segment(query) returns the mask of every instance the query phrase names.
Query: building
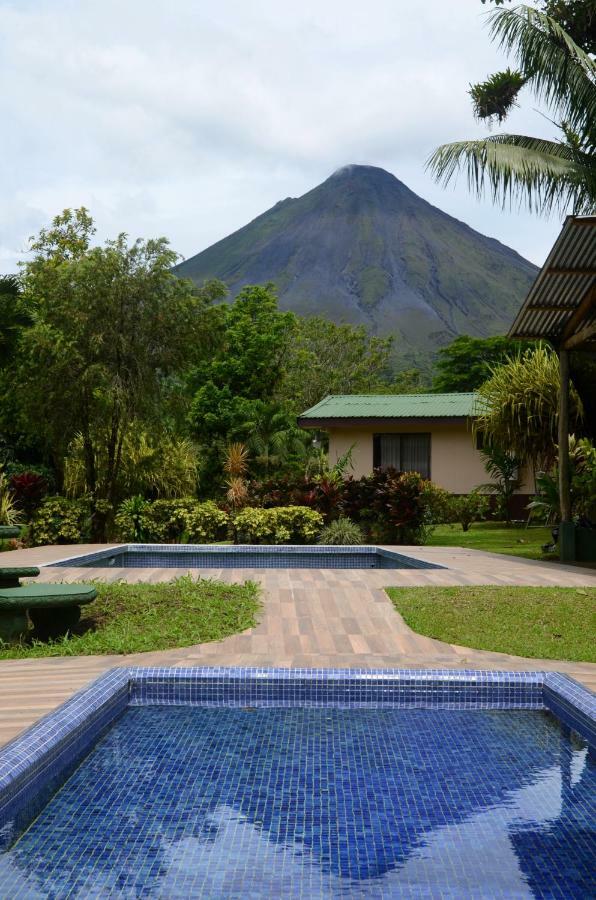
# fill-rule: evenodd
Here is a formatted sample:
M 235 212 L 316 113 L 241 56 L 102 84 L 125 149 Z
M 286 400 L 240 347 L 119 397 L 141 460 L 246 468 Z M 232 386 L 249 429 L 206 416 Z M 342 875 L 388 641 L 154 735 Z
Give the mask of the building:
M 371 473 L 373 469 L 393 467 L 401 471 L 416 471 L 452 493 L 465 494 L 489 480 L 473 428 L 476 395 L 472 393 L 450 393 L 445 394 L 377 395 L 330 395 L 303 413 L 297 420 L 300 427 L 328 432 L 329 438 L 329 460 L 331 465 L 352 447 L 352 469 L 350 474 L 357 478 Z M 522 475 L 522 484 L 515 512 L 521 512 L 533 491 L 530 478 Z

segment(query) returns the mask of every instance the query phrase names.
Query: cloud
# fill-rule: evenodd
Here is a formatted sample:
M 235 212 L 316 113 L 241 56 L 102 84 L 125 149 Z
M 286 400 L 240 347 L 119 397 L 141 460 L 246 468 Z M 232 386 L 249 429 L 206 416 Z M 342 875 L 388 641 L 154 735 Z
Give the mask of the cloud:
M 0 217 L 0 267 L 10 271 L 21 257 L 29 235 L 65 206 L 87 205 L 97 221 L 101 238 L 125 230 L 135 237 L 167 234 L 178 251 L 188 256 L 236 229 L 283 197 L 297 195 L 313 187 L 340 165 L 355 162 L 384 165 L 422 196 L 477 228 L 508 243 L 540 263 L 559 228 L 558 221 L 543 222 L 523 213 L 506 214 L 470 197 L 463 182 L 455 190 L 438 188 L 423 167 L 434 146 L 452 139 L 480 135 L 487 129 L 473 122 L 467 92 L 469 83 L 503 64 L 503 58 L 489 42 L 479 0 L 431 0 L 414 5 L 401 1 L 305 0 L 298 6 L 267 0 L 201 0 L 126 0 L 22 0 L 1 3 L 0 74 L 2 85 L 3 154 L 0 180 L 4 200 Z M 512 117 L 511 129 L 549 134 L 549 125 L 533 111 L 530 98 Z

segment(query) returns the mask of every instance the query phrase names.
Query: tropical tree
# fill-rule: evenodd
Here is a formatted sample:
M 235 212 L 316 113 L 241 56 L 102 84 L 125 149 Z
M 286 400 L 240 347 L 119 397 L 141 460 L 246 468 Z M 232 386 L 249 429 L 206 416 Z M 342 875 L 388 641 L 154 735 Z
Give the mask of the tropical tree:
M 284 465 L 290 457 L 305 458 L 307 443 L 311 438 L 295 424 L 295 418 L 285 409 L 277 403 L 262 403 L 253 407 L 254 415 L 252 419 L 244 424 L 243 428 L 249 436 L 247 441 L 249 449 L 253 451 L 255 463 L 268 473 L 271 468 L 278 468 Z
M 470 392 L 475 390 L 490 377 L 492 370 L 532 346 L 530 342 L 515 341 L 504 336 L 495 336 L 487 338 L 478 338 L 467 335 L 460 335 L 448 345 L 440 349 L 437 356 L 436 371 L 432 386 L 433 392 Z
M 512 9 L 498 8 L 489 13 L 491 35 L 507 53 L 514 57 L 518 68 L 491 75 L 485 82 L 473 86 L 470 91 L 476 116 L 481 119 L 502 122 L 513 107 L 522 88 L 528 87 L 544 105 L 561 130 L 561 140 L 555 140 L 516 134 L 497 134 L 480 140 L 462 141 L 440 146 L 430 158 L 428 164 L 437 179 L 447 183 L 463 169 L 467 172 L 468 186 L 479 195 L 487 189 L 495 202 L 505 204 L 514 200 L 526 203 L 530 209 L 546 214 L 553 210 L 592 213 L 596 208 L 596 63 L 587 50 L 576 42 L 559 21 L 568 22 L 564 16 L 557 16 L 554 2 L 545 6 L 552 14 L 524 5 Z M 588 48 L 593 49 L 589 31 L 586 39 Z
M 318 402 L 327 394 L 358 393 L 369 393 L 389 384 L 390 366 L 389 362 L 392 346 L 391 339 L 370 336 L 363 326 L 354 326 L 346 323 L 338 324 L 322 317 L 297 318 L 295 333 L 285 361 L 283 379 L 278 388 L 278 396 L 294 408 L 297 414 Z
M 477 414 L 474 431 L 482 433 L 486 445 L 504 448 L 521 462 L 531 465 L 534 471 L 549 471 L 557 455 L 558 402 L 559 392 L 559 363 L 557 354 L 543 345 L 512 359 L 494 370 L 492 376 L 478 389 Z M 573 385 L 570 391 L 570 425 L 573 430 L 578 425 L 582 415 L 582 404 Z
M 92 246 L 94 222 L 86 209 L 63 211 L 48 229 L 42 229 L 31 245 L 34 257 L 23 266 L 23 296 L 33 320 L 20 334 L 13 388 L 19 399 L 22 429 L 41 437 L 60 477 L 63 473 L 63 461 L 73 440 L 79 435 L 85 471 L 84 479 L 92 500 L 94 538 L 105 537 L 105 508 L 116 501 L 124 463 L 124 441 L 132 425 L 160 422 L 166 414 L 163 400 L 171 395 L 171 378 L 185 370 L 191 360 L 204 302 L 191 283 L 175 277 L 170 270 L 177 258 L 164 238 L 129 243 L 124 233 L 102 246 Z M 105 473 L 98 472 L 97 459 L 105 460 Z

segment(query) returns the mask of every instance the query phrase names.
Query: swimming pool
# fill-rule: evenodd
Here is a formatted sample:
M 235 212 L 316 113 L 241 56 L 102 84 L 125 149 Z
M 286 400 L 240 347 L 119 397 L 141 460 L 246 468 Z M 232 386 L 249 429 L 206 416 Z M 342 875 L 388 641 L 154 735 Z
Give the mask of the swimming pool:
M 401 569 L 440 569 L 444 567 L 376 546 L 265 545 L 183 545 L 161 544 L 126 544 L 120 546 L 67 558 L 49 564 L 53 566 L 139 568 L 268 568 Z
M 590 897 L 596 805 L 596 770 L 587 745 L 596 746 L 596 698 L 573 682 L 557 674 L 408 671 L 198 669 L 115 669 L 0 753 L 0 832 L 6 849 L 0 856 L 0 896 L 227 897 Z

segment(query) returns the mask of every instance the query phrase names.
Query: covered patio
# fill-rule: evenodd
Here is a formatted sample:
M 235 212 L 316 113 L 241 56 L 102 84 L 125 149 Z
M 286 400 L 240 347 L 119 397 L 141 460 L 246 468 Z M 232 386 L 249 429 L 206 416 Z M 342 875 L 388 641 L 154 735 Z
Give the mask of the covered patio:
M 559 541 L 561 561 L 572 562 L 584 556 L 578 552 L 578 540 L 581 536 L 572 518 L 570 482 L 569 427 L 569 355 L 571 351 L 596 352 L 596 216 L 568 216 L 558 237 L 547 259 L 535 280 L 509 332 L 511 338 L 549 341 L 557 351 L 560 362 L 560 383 L 558 421 L 560 522 Z

